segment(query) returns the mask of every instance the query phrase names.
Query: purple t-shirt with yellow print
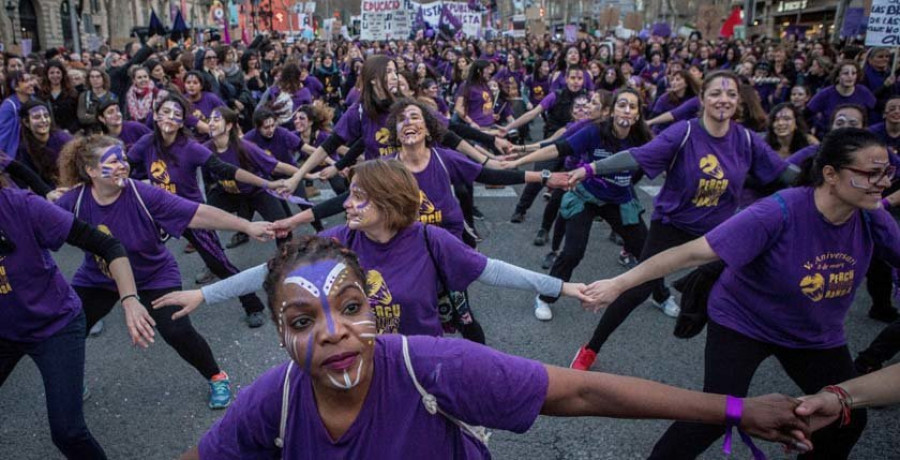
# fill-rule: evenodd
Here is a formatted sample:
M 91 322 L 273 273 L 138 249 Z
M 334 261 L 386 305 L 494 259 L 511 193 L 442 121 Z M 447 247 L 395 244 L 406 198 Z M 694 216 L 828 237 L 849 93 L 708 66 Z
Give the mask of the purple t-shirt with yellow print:
M 363 110 L 361 104 L 357 102 L 349 107 L 339 120 L 334 129 L 333 135 L 337 136 L 348 146 L 361 137 L 365 146 L 364 155 L 365 160 L 376 159 L 394 154 L 397 150 L 390 142 L 390 131 L 386 125 L 389 112 L 381 113 L 372 118 Z
M 728 132 L 721 138 L 712 137 L 701 125 L 698 118 L 674 124 L 649 143 L 629 150 L 650 179 L 666 173 L 665 183 L 656 199 L 653 219 L 669 224 L 696 235 L 704 234 L 733 215 L 737 209 L 746 177 L 751 174 L 762 184 L 771 183 L 787 168 L 787 164 L 761 139 L 739 124 L 732 122 Z M 690 133 L 685 140 L 689 124 Z
M 846 344 L 844 322 L 856 292 L 868 269 L 873 252 L 891 265 L 900 267 L 900 228 L 885 209 L 870 211 L 856 211 L 848 221 L 837 225 L 827 221 L 815 205 L 813 187 L 798 187 L 777 192 L 783 201 L 783 206 L 774 195 L 760 200 L 706 234 L 706 238 L 712 249 L 726 263 L 726 269 L 712 289 L 709 299 L 709 316 L 713 321 L 757 340 L 791 348 L 826 349 Z

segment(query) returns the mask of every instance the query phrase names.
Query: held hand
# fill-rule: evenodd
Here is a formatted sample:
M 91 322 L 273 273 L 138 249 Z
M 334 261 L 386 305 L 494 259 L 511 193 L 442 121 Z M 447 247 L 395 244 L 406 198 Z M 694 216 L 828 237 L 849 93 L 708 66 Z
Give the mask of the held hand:
M 501 138 L 505 138 L 508 134 L 508 131 L 506 127 L 500 126 L 496 128 L 497 137 Z
M 146 348 L 155 341 L 153 338 L 155 334 L 153 328 L 156 324 L 144 306 L 134 297 L 130 297 L 122 303 L 125 314 L 126 324 L 134 346 L 137 345 Z
M 498 151 L 502 152 L 505 154 L 510 154 L 515 146 L 511 142 L 501 137 L 495 137 L 494 144 Z
M 157 309 L 168 306 L 180 306 L 183 307 L 172 315 L 172 319 L 175 320 L 188 315 L 198 308 L 203 303 L 204 298 L 201 290 L 197 289 L 196 290 L 178 291 L 168 293 L 163 296 L 158 298 L 152 302 L 153 309 Z
M 248 235 L 259 241 L 268 241 L 274 237 L 274 232 L 270 229 L 271 223 L 267 222 L 249 222 L 244 231 Z
M 799 416 L 806 417 L 810 425 L 811 430 L 814 431 L 834 423 L 840 416 L 842 411 L 842 407 L 836 394 L 829 392 L 821 392 L 814 395 L 800 397 L 801 403 L 794 411 Z
M 812 444 L 809 438 L 811 432 L 808 424 L 794 413 L 800 402 L 798 399 L 776 394 L 771 394 L 758 397 L 744 399 L 740 428 L 747 433 L 753 436 L 772 441 L 780 442 L 791 448 L 804 452 L 812 450 Z
M 283 180 L 283 187 L 277 192 L 284 195 L 292 195 L 300 184 L 301 178 L 293 176 L 287 180 Z
M 567 173 L 563 172 L 553 172 L 550 177 L 546 184 L 548 188 L 555 189 L 569 189 L 569 177 Z
M 595 312 L 605 308 L 614 301 L 621 295 L 622 290 L 613 278 L 608 280 L 599 280 L 592 283 L 584 290 L 584 294 L 589 298 L 587 305 Z
M 301 218 L 302 214 L 297 214 L 289 218 L 279 220 L 270 224 L 268 229 L 278 238 L 284 238 L 297 226 L 303 223 L 309 223 L 307 222 L 302 222 Z
M 339 171 L 335 166 L 331 165 L 319 171 L 318 175 L 321 180 L 328 180 L 335 176 Z
M 519 157 L 520 156 L 515 153 L 509 153 L 511 154 L 504 155 L 497 157 L 498 162 L 499 161 L 513 161 L 518 159 Z
M 51 202 L 55 202 L 70 189 L 66 187 L 59 187 L 47 194 L 45 198 Z
M 277 180 L 271 181 L 267 181 L 266 186 L 267 189 L 277 191 L 282 189 L 285 188 L 285 180 L 281 179 Z
M 516 161 L 499 161 L 498 163 L 497 161 L 498 167 L 498 169 L 514 169 L 518 167 L 518 165 Z
M 573 188 L 584 179 L 586 175 L 586 171 L 582 168 L 578 168 L 573 170 L 568 173 L 568 184 L 569 188 Z
M 584 283 L 578 283 L 564 282 L 561 290 L 560 295 L 578 299 L 581 303 L 584 309 L 591 299 L 587 295 L 583 294 L 587 287 Z

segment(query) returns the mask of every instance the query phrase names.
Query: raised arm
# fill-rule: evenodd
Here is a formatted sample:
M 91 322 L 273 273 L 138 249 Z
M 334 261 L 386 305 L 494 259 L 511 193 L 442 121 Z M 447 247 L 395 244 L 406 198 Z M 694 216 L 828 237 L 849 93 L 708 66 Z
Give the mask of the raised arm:
M 192 228 L 219 230 L 228 230 L 242 232 L 247 234 L 261 241 L 265 241 L 271 238 L 272 234 L 268 228 L 270 223 L 264 222 L 251 222 L 214 207 L 204 204 L 200 204 L 188 226 Z

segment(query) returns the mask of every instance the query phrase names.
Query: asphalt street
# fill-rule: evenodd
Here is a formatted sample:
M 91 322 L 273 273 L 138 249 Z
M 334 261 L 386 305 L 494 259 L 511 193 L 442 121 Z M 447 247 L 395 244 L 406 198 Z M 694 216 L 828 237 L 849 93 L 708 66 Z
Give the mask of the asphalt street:
M 222 413 L 206 408 L 207 383 L 160 339 L 148 351 L 131 346 L 119 307 L 106 318 L 106 330 L 99 337 L 87 339 L 86 379 L 93 396 L 84 405 L 88 425 L 111 459 L 172 459 L 195 443 Z M 567 365 L 578 347 L 588 340 L 599 316 L 581 310 L 577 303 L 567 299 L 555 305 L 553 321 L 540 323 L 532 315 L 532 293 L 498 289 L 476 284 L 471 290 L 473 310 L 483 323 L 489 345 L 502 351 L 561 366 Z M 646 457 L 669 421 L 635 421 L 592 418 L 565 419 L 540 417 L 528 433 L 521 435 L 503 432 L 494 433 L 489 446 L 496 459 L 621 459 Z M 673 321 L 648 304 L 638 308 L 603 348 L 594 370 L 641 377 L 696 390 L 702 386 L 704 334 L 687 341 L 672 336 Z M 247 385 L 265 370 L 285 360 L 272 323 L 251 331 L 243 322 L 243 312 L 236 301 L 200 307 L 191 320 L 208 340 L 221 367 L 230 374 L 235 390 Z M 0 459 L 19 460 L 60 458 L 50 439 L 41 380 L 33 362 L 24 358 L 0 390 Z M 546 249 L 531 245 L 545 201 L 539 197 L 523 224 L 512 224 L 508 220 L 516 202 L 517 189 L 479 191 L 476 202 L 487 218 L 477 226 L 486 239 L 479 249 L 488 256 L 538 270 Z M 900 408 L 870 410 L 868 427 L 853 454 L 854 459 L 900 458 Z M 574 281 L 590 281 L 619 274 L 623 269 L 616 261 L 618 247 L 606 239 L 610 229 L 603 223 L 595 223 L 585 259 L 575 272 Z M 869 300 L 864 290 L 859 293 L 846 323 L 851 348 L 855 353 L 867 345 L 884 325 L 866 318 Z M 751 395 L 778 392 L 794 395 L 800 392 L 772 358 L 764 363 L 753 380 Z M 236 266 L 246 268 L 265 261 L 274 250 L 274 243 L 253 242 L 227 252 Z M 169 242 L 181 266 L 185 287 L 194 287 L 194 277 L 201 267 L 200 256 L 183 254 L 184 240 Z M 82 252 L 67 246 L 54 257 L 69 276 L 81 261 Z M 786 458 L 780 446 L 759 442 L 771 458 Z M 721 440 L 708 450 L 703 458 L 721 458 Z M 749 450 L 736 440 L 735 458 L 750 458 Z M 641 191 L 649 210 L 652 186 Z M 329 218 L 328 225 L 340 224 L 342 217 Z M 231 234 L 221 233 L 222 241 L 227 241 Z

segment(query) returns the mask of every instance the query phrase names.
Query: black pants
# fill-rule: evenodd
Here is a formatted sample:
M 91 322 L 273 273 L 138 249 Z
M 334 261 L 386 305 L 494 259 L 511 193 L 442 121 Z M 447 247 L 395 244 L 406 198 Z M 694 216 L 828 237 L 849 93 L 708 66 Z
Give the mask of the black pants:
M 871 311 L 875 312 L 880 311 L 891 310 L 894 308 L 891 299 L 893 282 L 891 267 L 881 259 L 873 257 L 866 275 L 867 289 L 872 299 Z
M 868 365 L 880 367 L 885 362 L 893 358 L 900 350 L 900 320 L 896 320 L 883 329 L 871 344 L 864 351 L 859 354 L 859 359 Z
M 247 195 L 227 193 L 220 187 L 213 187 L 206 196 L 209 204 L 230 213 L 235 213 L 250 221 L 255 210 L 266 221 L 273 222 L 290 217 L 290 213 L 286 213 L 281 200 L 264 192 Z M 290 232 L 286 237 L 277 239 L 275 243 L 279 246 L 293 238 Z M 245 216 L 249 211 L 249 217 Z M 242 211 L 245 215 L 241 215 Z
M 616 329 L 630 314 L 652 294 L 657 301 L 665 300 L 669 294 L 668 288 L 665 287 L 663 279 L 655 279 L 624 292 L 617 300 L 607 307 L 587 347 L 597 352 Z M 645 243 L 640 252 L 640 260 L 644 261 L 657 254 L 668 249 L 688 242 L 698 237 L 698 236 L 657 220 L 651 222 Z M 625 249 L 633 254 L 638 254 L 631 251 L 626 240 Z
M 594 218 L 599 216 L 606 220 L 616 233 L 622 236 L 627 250 L 636 252 L 641 250 L 644 246 L 647 234 L 646 227 L 642 220 L 639 224 L 629 225 L 623 225 L 619 206 L 615 204 L 606 204 L 601 207 L 587 202 L 583 211 L 567 219 L 565 226 L 565 243 L 561 252 L 554 262 L 549 274 L 564 281 L 569 281 L 574 270 L 583 258 L 585 254 Z M 541 300 L 550 303 L 554 302 L 558 299 L 545 296 L 540 296 Z
M 515 209 L 516 213 L 525 214 L 533 204 L 536 198 L 544 186 L 539 183 L 526 183 Z M 534 163 L 533 170 L 540 171 L 547 169 L 551 171 L 560 171 L 562 166 L 562 160 L 558 158 L 547 160 Z
M 550 232 L 551 229 L 558 216 L 562 198 L 565 193 L 565 190 L 559 189 L 553 189 L 551 192 L 551 197 L 546 206 L 542 218 L 541 229 L 545 230 L 545 232 Z
M 159 309 L 147 308 L 150 315 L 156 323 L 156 328 L 164 340 L 168 344 L 188 363 L 196 369 L 207 381 L 220 372 L 219 367 L 206 340 L 194 328 L 188 316 L 182 317 L 176 320 L 172 320 L 171 316 L 181 308 L 177 306 L 168 306 Z M 86 328 L 83 334 L 87 335 L 93 325 L 108 314 L 119 300 L 118 293 L 105 289 L 74 286 L 74 290 L 80 298 L 86 315 Z M 144 290 L 139 291 L 141 302 L 145 307 L 149 307 L 154 300 L 170 292 L 179 291 L 181 286 L 164 289 Z
M 557 215 L 553 228 L 553 233 L 551 241 L 551 251 L 558 252 L 562 244 L 565 235 L 566 229 L 566 220 Z
M 209 270 L 222 280 L 240 272 L 228 259 L 216 233 L 212 230 L 196 229 L 188 229 L 183 234 L 184 238 L 188 240 L 194 247 Z M 260 299 L 254 294 L 249 294 L 238 297 L 247 315 L 266 309 Z
M 775 356 L 788 375 L 800 388 L 803 394 L 813 394 L 825 386 L 839 383 L 857 376 L 847 346 L 828 349 L 794 349 L 758 341 L 710 320 L 708 327 L 705 356 L 704 392 L 730 395 L 740 397 L 746 397 L 753 376 L 759 365 L 770 356 Z M 672 424 L 655 446 L 649 459 L 695 459 L 726 432 L 724 427 L 697 423 L 677 422 Z M 817 458 L 846 459 L 867 424 L 866 410 L 861 409 L 852 411 L 850 424 L 842 428 L 838 427 L 839 422 L 815 432 L 811 438 L 816 451 L 798 458 Z

